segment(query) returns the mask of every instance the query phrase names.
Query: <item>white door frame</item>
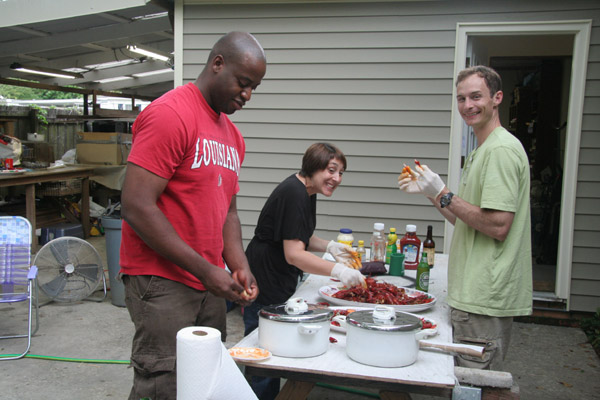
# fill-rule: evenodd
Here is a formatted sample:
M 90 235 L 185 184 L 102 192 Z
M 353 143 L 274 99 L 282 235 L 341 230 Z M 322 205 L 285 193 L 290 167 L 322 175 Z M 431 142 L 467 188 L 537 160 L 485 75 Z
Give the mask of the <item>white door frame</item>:
M 571 78 L 568 109 L 568 121 L 566 135 L 566 143 L 562 189 L 562 203 L 560 217 L 559 246 L 557 256 L 556 297 L 567 300 L 567 311 L 569 307 L 568 302 L 570 296 L 571 276 L 571 269 L 573 242 L 578 164 L 584 97 L 586 75 L 592 20 L 576 20 L 571 21 L 520 22 L 500 23 L 458 23 L 456 31 L 455 65 L 454 78 L 465 66 L 468 37 L 473 36 L 545 34 L 544 35 L 558 34 L 562 35 L 569 34 L 574 35 Z M 456 104 L 453 100 L 448 173 L 448 186 L 453 189 L 458 187 L 460 176 L 460 163 L 463 121 L 457 110 Z M 446 221 L 445 228 L 444 253 L 448 252 L 454 227 Z M 456 98 L 456 89 L 454 85 L 452 99 Z

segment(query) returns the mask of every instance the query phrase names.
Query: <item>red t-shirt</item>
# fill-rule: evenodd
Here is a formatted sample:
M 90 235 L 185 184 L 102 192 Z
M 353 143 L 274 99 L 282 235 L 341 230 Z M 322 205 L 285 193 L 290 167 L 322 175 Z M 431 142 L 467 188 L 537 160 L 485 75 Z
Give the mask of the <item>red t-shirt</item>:
M 127 160 L 169 181 L 158 201 L 158 206 L 166 216 L 182 239 L 211 263 L 224 269 L 222 231 L 232 197 L 239 191 L 238 178 L 241 164 L 245 154 L 245 145 L 242 135 L 225 114 L 217 114 L 206 102 L 197 86 L 191 83 L 170 91 L 153 102 L 138 116 L 133 126 L 133 146 Z M 197 289 L 204 290 L 202 283 L 193 275 L 162 257 L 146 245 L 127 223 L 123 220 L 120 256 L 121 273 L 132 275 L 156 275 L 183 283 Z

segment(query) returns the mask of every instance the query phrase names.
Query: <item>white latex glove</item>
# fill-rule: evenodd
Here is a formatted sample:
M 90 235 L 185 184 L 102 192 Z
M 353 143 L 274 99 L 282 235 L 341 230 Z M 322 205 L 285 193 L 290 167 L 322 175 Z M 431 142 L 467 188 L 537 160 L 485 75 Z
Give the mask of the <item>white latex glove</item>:
M 417 182 L 419 175 L 415 171 L 411 169 L 411 174 L 403 178 L 398 180 L 399 188 L 407 193 L 412 194 L 422 194 L 422 191 Z
M 326 251 L 332 255 L 336 261 L 342 263 L 351 259 L 352 257 L 351 253 L 353 249 L 348 245 L 331 240 L 327 246 Z
M 427 165 L 423 165 L 422 167 L 416 166 L 417 173 L 421 176 L 417 179 L 417 183 L 421 189 L 423 194 L 428 197 L 435 199 L 441 193 L 445 186 L 445 185 L 440 176 L 431 170 L 429 168 Z
M 336 263 L 333 268 L 331 272 L 331 276 L 340 280 L 345 287 L 349 288 L 353 286 L 358 285 L 366 286 L 366 282 L 364 277 L 360 271 L 348 267 L 344 264 L 340 263 Z
M 421 194 L 434 199 L 439 195 L 445 186 L 444 182 L 441 179 L 438 174 L 430 170 L 428 166 L 424 165 L 422 167 L 416 166 L 415 169 L 411 169 L 412 175 L 418 179 L 415 180 L 409 176 L 399 180 L 398 183 L 400 189 L 410 194 Z

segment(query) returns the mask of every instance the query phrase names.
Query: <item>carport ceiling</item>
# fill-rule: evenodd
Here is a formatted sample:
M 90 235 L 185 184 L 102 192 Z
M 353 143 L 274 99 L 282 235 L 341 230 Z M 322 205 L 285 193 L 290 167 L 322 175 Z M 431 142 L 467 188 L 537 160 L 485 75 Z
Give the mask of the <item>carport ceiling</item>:
M 173 87 L 172 53 L 174 48 L 173 29 L 169 15 L 174 0 L 126 0 L 80 1 L 58 0 L 54 1 L 40 0 L 0 0 L 0 77 L 33 80 L 45 84 L 62 86 L 73 85 L 83 88 L 105 91 L 116 91 L 137 96 L 157 97 Z M 27 66 L 66 70 L 77 68 L 84 78 L 71 79 L 48 77 L 21 72 L 10 68 L 16 63 Z M 133 44 L 151 48 L 171 56 L 171 61 L 160 61 L 128 51 L 127 46 Z M 102 64 L 116 61 L 130 63 L 106 68 Z M 55 10 L 43 10 L 49 4 L 54 5 Z M 121 80 L 109 81 L 119 77 L 126 77 Z

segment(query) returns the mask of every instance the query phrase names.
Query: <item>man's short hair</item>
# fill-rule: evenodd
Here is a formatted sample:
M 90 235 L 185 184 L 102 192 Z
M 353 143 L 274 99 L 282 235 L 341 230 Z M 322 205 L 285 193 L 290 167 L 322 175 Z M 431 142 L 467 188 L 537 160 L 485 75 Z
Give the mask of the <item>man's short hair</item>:
M 481 65 L 473 66 L 474 67 L 467 68 L 459 72 L 456 81 L 456 87 L 464 80 L 472 75 L 476 74 L 482 78 L 483 78 L 487 86 L 490 91 L 490 96 L 492 96 L 499 91 L 502 90 L 502 81 L 500 75 L 493 69 L 489 67 Z

